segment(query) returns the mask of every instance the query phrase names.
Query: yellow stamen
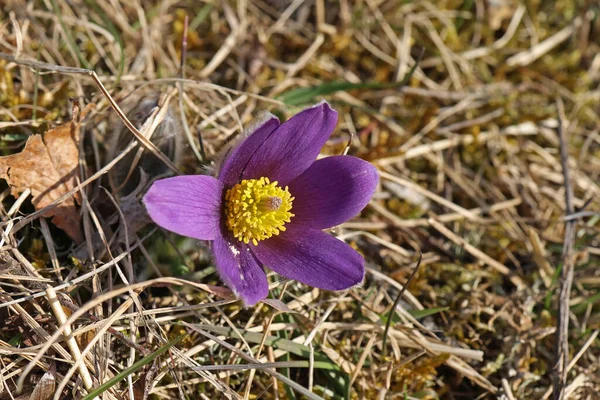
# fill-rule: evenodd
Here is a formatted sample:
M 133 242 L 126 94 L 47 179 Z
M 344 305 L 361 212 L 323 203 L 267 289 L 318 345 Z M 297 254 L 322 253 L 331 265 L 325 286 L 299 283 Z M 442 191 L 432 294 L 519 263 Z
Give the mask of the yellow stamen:
M 279 234 L 280 231 L 285 231 L 285 225 L 295 215 L 290 212 L 294 198 L 289 194 L 288 187 L 282 188 L 277 186 L 278 182 L 270 182 L 268 178 L 262 177 L 258 179 L 243 180 L 227 191 L 225 198 L 225 207 L 226 225 L 237 239 L 247 244 L 251 241 L 255 246 L 260 241 Z

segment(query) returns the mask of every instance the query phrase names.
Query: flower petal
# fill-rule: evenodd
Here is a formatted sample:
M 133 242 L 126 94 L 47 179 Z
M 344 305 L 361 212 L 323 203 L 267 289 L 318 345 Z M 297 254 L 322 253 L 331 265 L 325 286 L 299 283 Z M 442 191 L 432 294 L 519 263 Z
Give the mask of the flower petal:
M 282 124 L 267 137 L 251 156 L 242 174 L 242 179 L 257 179 L 261 177 L 267 177 L 272 181 L 278 181 L 281 186 L 285 186 L 295 178 L 304 172 L 314 161 L 337 124 L 337 112 L 326 103 L 322 103 L 318 105 L 300 112 Z
M 297 280 L 314 287 L 329 290 L 340 290 L 349 288 L 358 284 L 364 279 L 364 260 L 361 255 L 345 243 L 319 230 L 291 224 L 285 232 L 260 242 L 255 246 L 251 245 L 252 250 L 261 263 L 285 277 Z
M 221 236 L 213 241 L 213 251 L 216 267 L 222 280 L 224 281 L 226 285 L 242 298 L 246 306 L 251 306 L 267 297 L 268 293 L 268 284 L 265 272 L 250 249 L 246 246 L 233 245 Z
M 310 168 L 292 182 L 289 186 L 289 190 L 294 198 L 292 211 L 295 215 L 292 219 L 292 224 L 299 224 L 314 228 L 325 229 L 342 223 L 359 213 L 367 204 L 375 191 L 379 178 L 376 168 L 368 162 L 352 156 L 333 156 L 315 161 Z
M 203 240 L 211 240 L 220 235 L 221 201 L 223 189 L 221 182 L 210 176 L 192 175 L 169 178 L 155 181 L 143 199 L 147 211 L 154 222 L 160 226 L 181 235 Z
M 246 168 L 251 157 L 256 153 L 258 148 L 262 145 L 276 128 L 280 126 L 279 121 L 275 116 L 271 116 L 265 121 L 234 149 L 224 162 L 219 173 L 219 179 L 227 188 L 232 186 L 241 181 L 243 173 Z

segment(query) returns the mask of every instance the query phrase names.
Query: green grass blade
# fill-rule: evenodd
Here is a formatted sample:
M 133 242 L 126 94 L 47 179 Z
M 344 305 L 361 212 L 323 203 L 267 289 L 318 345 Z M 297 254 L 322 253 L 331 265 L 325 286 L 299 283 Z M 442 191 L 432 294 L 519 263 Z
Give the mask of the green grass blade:
M 576 314 L 577 315 L 585 312 L 590 304 L 593 305 L 600 301 L 600 292 L 588 297 L 579 303 L 574 305 L 570 306 L 572 312 Z
M 53 10 L 58 19 L 60 25 L 65 35 L 65 41 L 68 47 L 75 53 L 81 64 L 85 69 L 91 69 L 87 61 L 76 44 L 71 32 L 67 29 L 66 25 L 63 20 L 61 12 L 57 4 L 56 0 L 52 0 L 51 2 Z
M 308 359 L 310 356 L 310 350 L 308 347 L 290 340 L 273 336 L 268 336 L 265 342 L 265 346 L 270 346 L 276 349 L 284 350 L 292 354 Z M 317 351 L 314 351 L 315 368 L 317 368 L 339 372 L 342 370 L 325 355 Z M 203 330 L 213 333 L 233 338 L 239 338 L 238 334 L 231 328 L 197 324 L 193 325 Z M 239 329 L 239 331 L 247 342 L 258 344 L 262 342 L 263 333 L 252 332 Z
M 194 18 L 189 25 L 189 31 L 195 31 L 200 25 L 208 16 L 210 12 L 213 8 L 214 6 L 211 4 L 205 4 L 200 10 Z
M 379 83 L 379 82 L 352 83 L 348 82 L 331 82 L 311 87 L 293 89 L 278 96 L 277 99 L 291 106 L 299 106 L 314 103 L 316 97 L 329 95 L 340 91 L 359 90 L 365 90 L 369 89 L 376 90 L 394 88 L 404 86 L 411 78 L 419 64 L 417 61 L 406 75 L 402 81 L 398 82 Z
M 106 28 L 112 35 L 116 41 L 118 45 L 120 54 L 117 75 L 115 84 L 118 85 L 123 74 L 125 65 L 125 55 L 124 50 L 125 46 L 122 38 L 117 27 L 106 14 L 100 6 L 98 6 L 96 2 L 92 0 L 86 0 L 86 2 L 100 17 L 104 23 Z
M 403 82 L 391 83 L 381 83 L 373 82 L 361 83 L 339 82 L 329 82 L 317 86 L 302 88 L 297 88 L 284 93 L 276 98 L 279 100 L 290 106 L 297 106 L 312 103 L 316 97 L 329 95 L 341 91 L 357 90 L 374 89 L 374 90 L 392 88 L 403 85 Z
M 123 380 L 128 376 L 150 363 L 159 356 L 163 354 L 187 336 L 185 335 L 181 335 L 168 343 L 156 351 L 141 359 L 111 379 L 90 392 L 88 395 L 84 396 L 82 400 L 90 400 L 101 395 L 103 393 L 119 382 Z
M 437 308 L 433 308 L 421 310 L 408 310 L 408 313 L 412 315 L 415 319 L 421 319 L 426 317 L 429 316 L 437 314 L 441 312 L 449 310 L 449 307 L 435 307 Z

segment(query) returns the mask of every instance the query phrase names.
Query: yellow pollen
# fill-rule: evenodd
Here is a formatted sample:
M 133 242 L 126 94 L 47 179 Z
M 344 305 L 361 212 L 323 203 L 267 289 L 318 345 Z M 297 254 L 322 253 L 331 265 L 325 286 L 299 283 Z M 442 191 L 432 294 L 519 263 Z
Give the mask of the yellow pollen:
M 290 212 L 294 198 L 290 194 L 287 186 L 283 188 L 277 186 L 278 182 L 270 182 L 268 178 L 262 177 L 258 179 L 243 180 L 227 191 L 225 197 L 225 207 L 226 225 L 233 234 L 235 238 L 247 244 L 251 241 L 255 246 L 260 241 L 271 237 L 285 230 L 285 225 L 295 215 Z

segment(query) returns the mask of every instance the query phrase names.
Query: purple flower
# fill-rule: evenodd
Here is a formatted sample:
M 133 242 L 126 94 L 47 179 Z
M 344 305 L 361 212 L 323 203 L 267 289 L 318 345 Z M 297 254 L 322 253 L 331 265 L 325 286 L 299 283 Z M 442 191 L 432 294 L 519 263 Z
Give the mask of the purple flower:
M 364 275 L 364 258 L 348 245 L 321 231 L 342 223 L 360 212 L 370 200 L 378 182 L 378 171 L 368 162 L 349 156 L 333 156 L 316 160 L 320 150 L 336 126 L 338 113 L 325 102 L 301 112 L 282 124 L 273 115 L 232 151 L 223 164 L 217 178 L 199 175 L 174 177 L 156 181 L 144 197 L 145 206 L 152 219 L 161 227 L 185 236 L 211 241 L 216 267 L 223 281 L 242 298 L 246 305 L 253 305 L 268 295 L 268 285 L 263 265 L 284 276 L 325 290 L 340 290 L 349 288 L 362 282 Z

